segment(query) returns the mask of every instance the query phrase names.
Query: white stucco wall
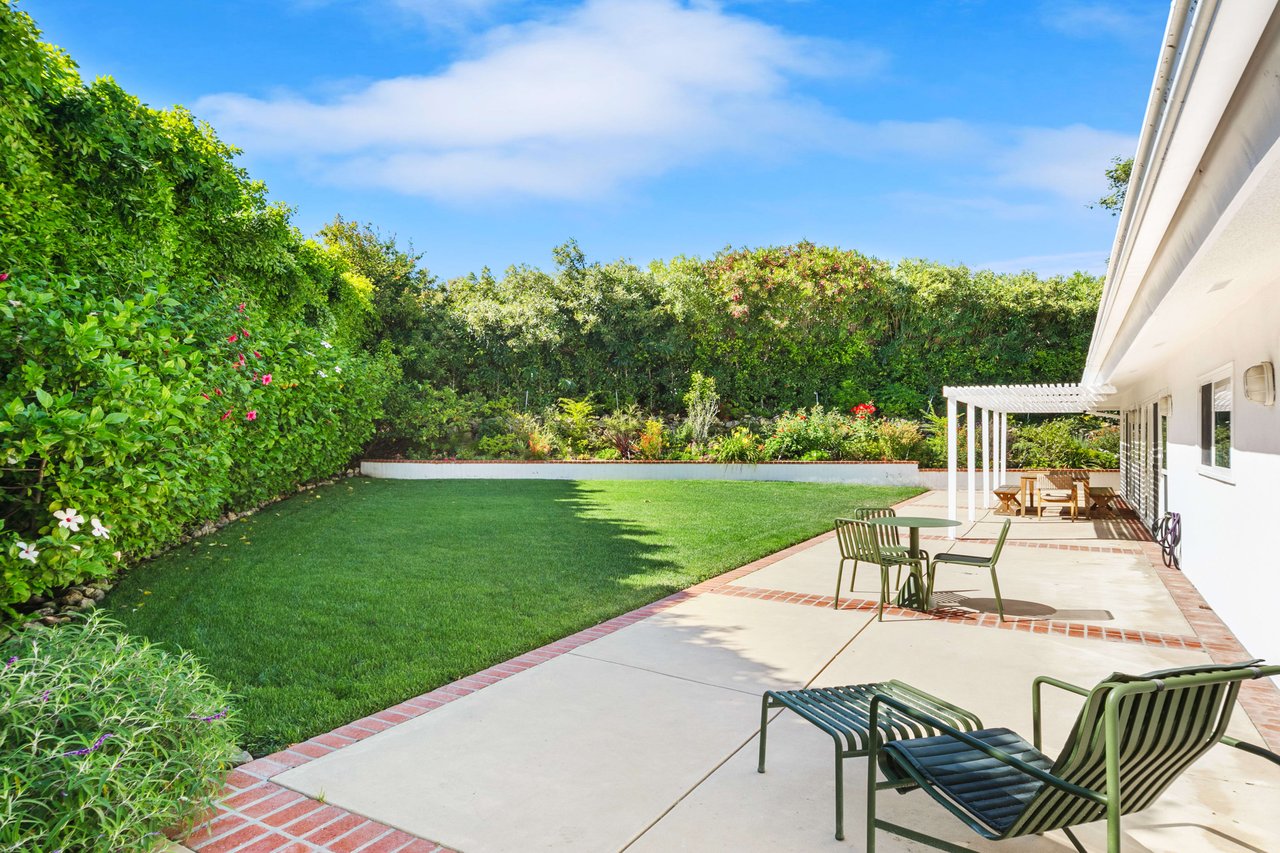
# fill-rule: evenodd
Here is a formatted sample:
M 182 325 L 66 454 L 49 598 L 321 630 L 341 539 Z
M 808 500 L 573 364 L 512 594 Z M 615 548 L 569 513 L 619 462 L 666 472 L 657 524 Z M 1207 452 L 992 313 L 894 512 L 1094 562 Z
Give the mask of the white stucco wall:
M 549 479 L 572 480 L 743 480 L 843 483 L 874 485 L 923 485 L 915 462 L 859 463 L 764 463 L 755 465 L 735 464 L 664 462 L 660 463 L 629 462 L 625 463 L 597 462 L 407 462 L 366 460 L 360 467 L 365 476 L 396 479 Z
M 1182 564 L 1185 573 L 1253 655 L 1280 661 L 1280 622 L 1271 611 L 1280 594 L 1280 406 L 1265 406 L 1244 399 L 1243 372 L 1263 360 L 1280 364 L 1280 274 L 1275 285 L 1233 311 L 1230 320 L 1202 330 L 1198 335 L 1169 343 L 1167 356 L 1160 366 L 1125 382 L 1115 382 L 1122 392 L 1115 403 L 1126 409 L 1170 394 L 1168 462 L 1168 508 L 1183 515 Z M 1232 362 L 1233 396 L 1231 483 L 1210 477 L 1201 470 L 1199 389 L 1204 375 Z

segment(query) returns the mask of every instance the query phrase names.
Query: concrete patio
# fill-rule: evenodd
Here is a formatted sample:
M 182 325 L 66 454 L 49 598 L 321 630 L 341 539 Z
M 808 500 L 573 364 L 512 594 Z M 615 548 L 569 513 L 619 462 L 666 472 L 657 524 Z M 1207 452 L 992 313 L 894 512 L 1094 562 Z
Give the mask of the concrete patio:
M 760 696 L 764 689 L 846 684 L 897 678 L 971 709 L 987 723 L 1031 732 L 1030 682 L 1042 673 L 1090 686 L 1114 670 L 1136 671 L 1245 656 L 1179 573 L 1159 566 L 1158 553 L 1126 519 L 1071 521 L 1047 514 L 1044 519 L 1015 518 L 999 571 L 1008 613 L 1019 620 L 998 625 L 987 575 L 949 566 L 940 570 L 936 595 L 945 608 L 933 618 L 894 609 L 883 623 L 867 605 L 878 583 L 869 566 L 858 573 L 855 592 L 842 591 L 842 609 L 831 608 L 837 551 L 828 534 L 630 614 L 250 765 L 235 772 L 220 818 L 186 843 L 203 850 L 435 850 L 438 846 L 471 852 L 541 850 L 605 851 L 863 849 L 864 775 L 860 761 L 850 760 L 846 774 L 846 842 L 834 841 L 831 740 L 790 712 L 780 712 L 770 729 L 768 773 L 755 772 Z M 1280 842 L 1280 767 L 1219 746 L 1173 786 L 1154 808 L 1125 820 L 1126 850 L 1274 850 Z M 881 815 L 979 849 L 1069 851 L 1062 833 L 997 845 L 981 841 L 924 794 L 883 797 Z M 1255 743 L 1280 742 L 1280 704 L 1272 684 L 1252 684 L 1244 694 L 1230 733 Z M 986 553 L 1002 519 L 979 509 L 976 522 L 959 528 L 960 542 L 925 536 L 925 549 Z M 1062 693 L 1046 702 L 1046 751 L 1055 754 L 1080 700 Z M 930 491 L 898 507 L 900 515 L 944 515 L 945 494 Z M 1097 823 L 1078 831 L 1087 848 L 1104 849 L 1103 826 Z M 920 846 L 881 833 L 880 850 L 917 850 Z

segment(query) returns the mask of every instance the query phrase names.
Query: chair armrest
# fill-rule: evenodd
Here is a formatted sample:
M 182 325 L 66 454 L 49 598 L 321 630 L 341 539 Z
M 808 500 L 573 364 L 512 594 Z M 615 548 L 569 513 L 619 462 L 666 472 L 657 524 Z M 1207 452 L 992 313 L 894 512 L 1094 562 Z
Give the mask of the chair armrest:
M 1104 794 L 1072 784 L 1003 751 L 992 747 L 978 739 L 953 727 L 931 715 L 918 710 L 883 693 L 874 693 L 870 705 L 870 720 L 869 731 L 874 734 L 878 731 L 877 719 L 880 704 L 888 705 L 904 715 L 928 725 L 943 734 L 961 742 L 1027 775 L 1053 787 L 1102 805 L 1108 802 Z M 869 761 L 874 762 L 878 753 L 880 737 L 869 737 Z
M 1088 689 L 1057 679 L 1047 676 L 1041 676 L 1033 679 L 1032 692 L 1033 732 L 1033 744 L 1038 750 L 1042 748 L 1041 699 L 1040 688 L 1043 683 L 1078 695 L 1087 697 L 1090 693 Z
M 1225 736 L 1220 740 L 1224 744 L 1258 756 L 1277 764 L 1280 765 L 1280 756 L 1273 752 L 1262 747 L 1242 741 L 1236 738 Z

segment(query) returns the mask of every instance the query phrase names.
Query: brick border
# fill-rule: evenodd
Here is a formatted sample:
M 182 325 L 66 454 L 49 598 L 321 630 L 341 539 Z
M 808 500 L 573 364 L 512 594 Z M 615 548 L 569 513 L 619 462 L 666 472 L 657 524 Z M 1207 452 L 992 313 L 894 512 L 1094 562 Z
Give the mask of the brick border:
M 706 593 L 830 608 L 832 597 L 731 585 L 736 580 L 835 537 L 834 531 L 828 531 L 591 627 L 232 770 L 212 816 L 182 842 L 200 853 L 310 853 L 333 850 L 339 853 L 453 853 L 457 851 L 273 783 L 272 777 L 407 721 Z M 1216 663 L 1247 659 L 1248 654 L 1183 573 L 1162 566 L 1159 547 L 1148 538 L 1128 546 L 1089 546 L 1050 542 L 1008 541 L 1005 545 L 1075 551 L 1145 554 L 1197 636 L 1193 637 L 1049 620 L 1015 619 L 1001 623 L 995 615 L 943 608 L 928 614 L 889 605 L 884 611 L 895 618 L 922 619 L 1036 633 L 1206 651 Z M 1280 692 L 1272 682 L 1243 684 L 1239 701 L 1271 749 L 1280 750 Z M 840 610 L 873 611 L 879 604 L 865 599 L 845 599 Z M 952 540 L 929 536 L 921 538 L 989 544 L 995 540 L 981 539 Z M 927 495 L 927 491 L 894 505 L 900 509 Z
M 936 621 L 1041 634 L 1048 634 L 1188 650 L 1207 651 L 1201 640 L 1192 636 L 1116 628 L 1085 623 L 1056 620 L 1008 617 L 1003 622 L 994 614 L 945 607 L 923 612 L 887 604 L 884 614 L 898 618 Z M 715 594 L 826 608 L 832 608 L 834 597 L 754 587 L 733 586 L 712 590 Z M 875 611 L 878 607 L 878 601 L 856 598 L 845 598 L 839 607 L 841 611 Z

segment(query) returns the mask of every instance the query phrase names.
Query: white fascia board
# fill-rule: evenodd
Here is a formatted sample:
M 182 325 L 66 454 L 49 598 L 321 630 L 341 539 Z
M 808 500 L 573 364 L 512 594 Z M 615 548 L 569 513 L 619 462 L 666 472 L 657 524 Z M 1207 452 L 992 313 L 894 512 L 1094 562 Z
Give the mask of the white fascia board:
M 1211 145 L 1239 143 L 1217 132 L 1236 90 L 1244 84 L 1245 70 L 1258 71 L 1258 64 L 1249 65 L 1277 8 L 1277 1 L 1238 3 L 1203 0 L 1199 3 L 1174 3 L 1126 199 L 1113 248 L 1082 384 L 1106 384 L 1112 380 L 1111 370 L 1122 354 L 1114 351 L 1132 341 L 1119 340 L 1122 328 L 1139 322 L 1158 305 L 1163 292 L 1152 298 L 1149 273 L 1199 175 Z

